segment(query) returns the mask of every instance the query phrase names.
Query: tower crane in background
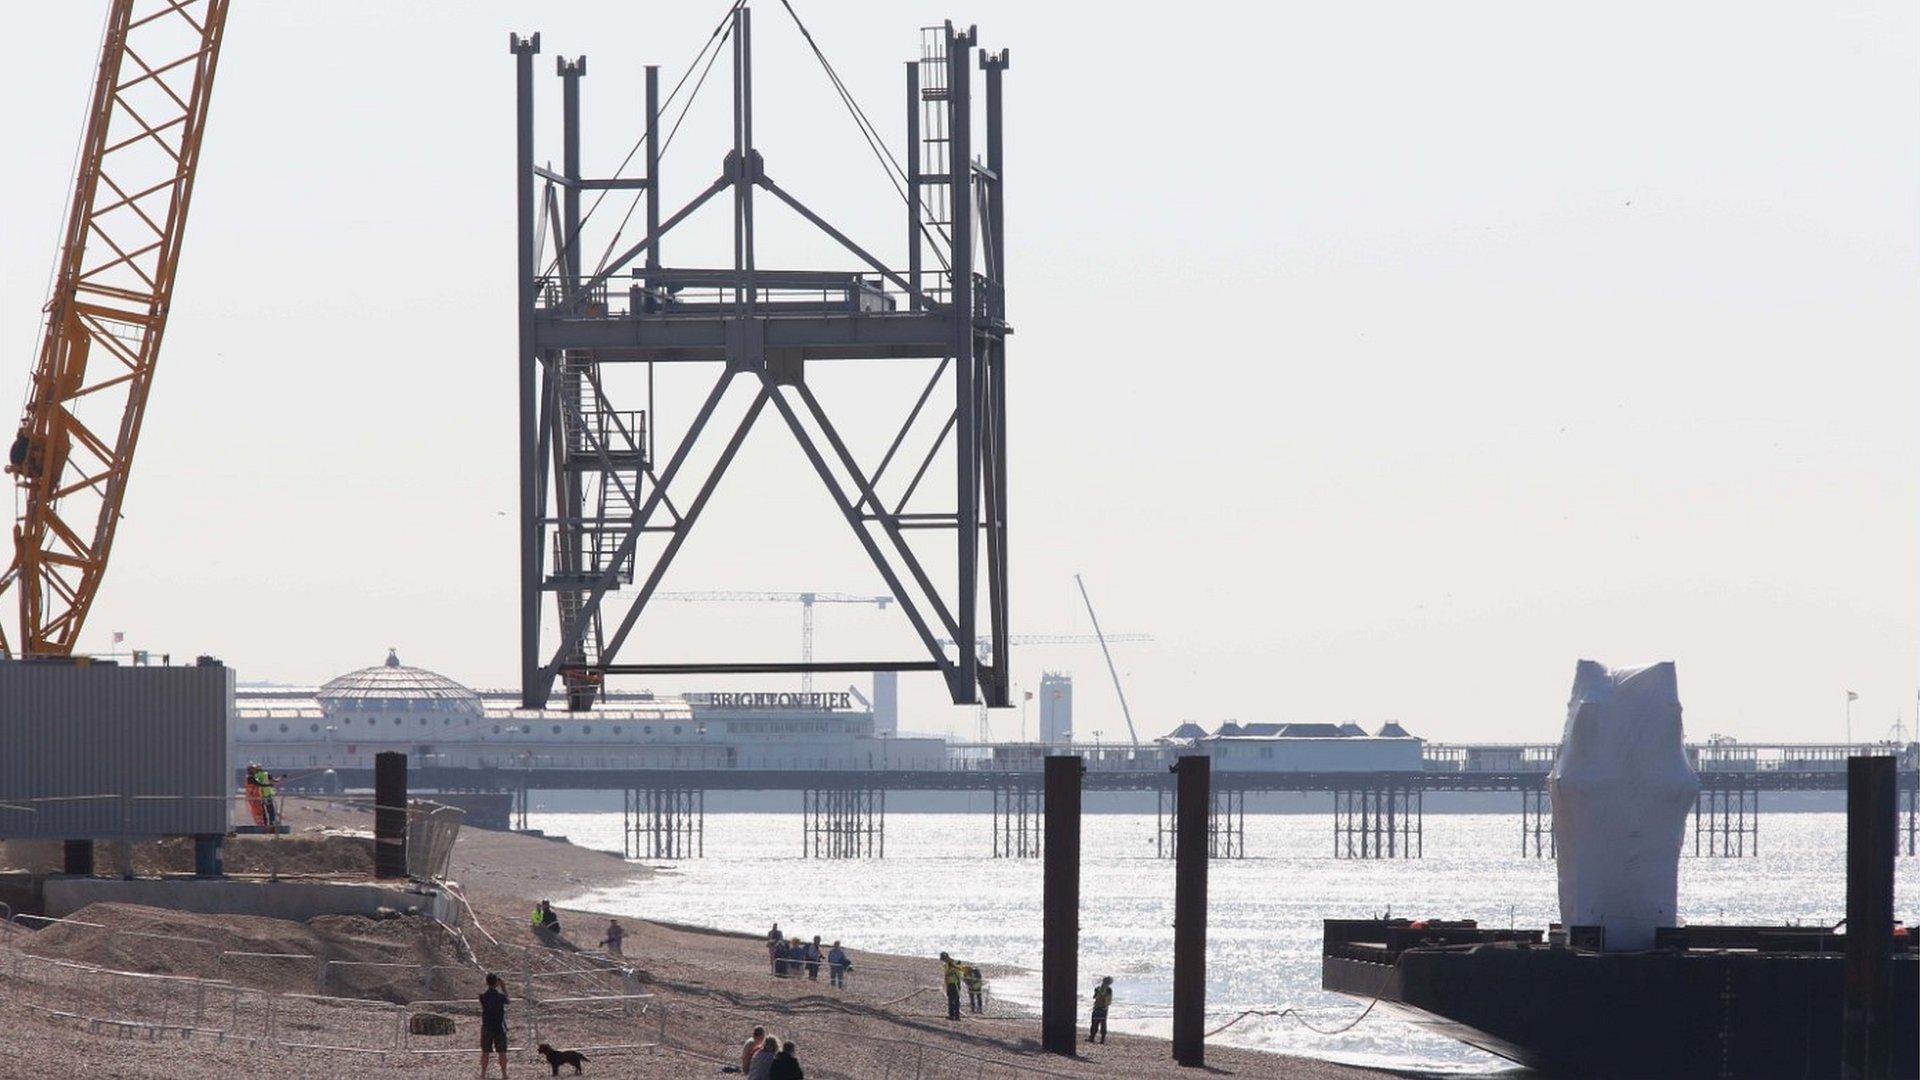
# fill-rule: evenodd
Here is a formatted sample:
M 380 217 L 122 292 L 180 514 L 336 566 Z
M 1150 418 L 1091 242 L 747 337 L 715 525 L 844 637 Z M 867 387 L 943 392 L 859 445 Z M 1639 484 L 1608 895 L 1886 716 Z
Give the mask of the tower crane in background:
M 1105 649 L 1108 644 L 1152 642 L 1152 635 L 1137 633 L 1120 633 L 1106 636 L 1056 633 L 1010 635 L 1009 643 L 1026 646 L 1099 644 Z M 983 744 L 991 742 L 989 710 L 983 705 L 977 709 L 976 741 Z M 992 654 L 991 641 L 985 637 L 980 637 L 979 644 L 982 656 L 990 659 Z M 939 639 L 940 645 L 949 646 L 954 643 L 949 639 Z M 1023 708 L 1022 731 L 1025 723 Z M 1111 667 L 1110 652 L 1107 659 Z
M 1112 640 L 1101 633 L 1099 624 L 1081 575 L 1076 572 L 1075 580 L 1082 596 L 1097 638 L 1101 645 L 1128 729 L 1131 743 L 1137 747 L 1139 742 L 1116 667 L 1107 644 Z
M 113 0 L 108 15 L 68 213 L 45 315 L 44 329 L 18 432 L 5 465 L 20 494 L 11 563 L 0 579 L 0 594 L 16 593 L 19 613 L 18 637 L 11 642 L 0 628 L 0 656 L 70 655 L 104 576 L 166 324 L 229 0 Z
M 1119 633 L 1103 636 L 1076 634 L 1044 633 L 1010 635 L 1008 639 L 1011 644 L 1026 645 L 1078 645 L 1136 643 L 1154 642 L 1152 635 L 1139 633 Z M 991 654 L 991 643 L 989 638 L 983 636 L 978 638 L 979 648 L 986 654 Z M 950 639 L 940 638 L 938 642 L 945 647 L 955 643 Z
M 655 593 L 654 600 L 704 602 L 798 603 L 802 606 L 802 662 L 808 664 L 813 661 L 814 628 L 814 605 L 819 604 L 871 604 L 883 610 L 895 601 L 892 596 L 870 596 L 828 592 L 686 591 Z M 802 672 L 802 690 L 812 690 L 812 672 Z

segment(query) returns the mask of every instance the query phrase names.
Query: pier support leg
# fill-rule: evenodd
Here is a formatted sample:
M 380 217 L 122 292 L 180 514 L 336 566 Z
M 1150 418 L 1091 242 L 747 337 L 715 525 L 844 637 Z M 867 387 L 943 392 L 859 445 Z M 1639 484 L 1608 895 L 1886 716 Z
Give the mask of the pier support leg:
M 1848 765 L 1847 922 L 1846 930 L 1841 1077 L 1845 1080 L 1890 1080 L 1891 1050 L 1895 1026 L 1891 998 L 1896 805 L 1895 758 L 1882 756 L 1849 758 Z
M 1214 788 L 1211 793 L 1206 828 L 1209 857 L 1216 859 L 1245 859 L 1245 789 Z M 1181 807 L 1176 793 L 1156 788 L 1156 857 L 1177 859 L 1182 835 L 1180 824 Z
M 1016 781 L 993 790 L 994 858 L 1026 858 L 1039 857 L 1041 853 L 1042 792 L 1027 783 Z
M 883 789 L 850 788 L 804 789 L 802 795 L 803 829 L 803 857 L 837 859 L 884 858 L 885 794 Z
M 385 879 L 407 877 L 408 763 L 406 753 L 385 751 L 375 755 L 375 877 Z
M 1206 935 L 1209 853 L 1207 844 L 1208 814 L 1210 807 L 1210 759 L 1202 755 L 1181 756 L 1175 765 L 1179 847 L 1176 856 L 1175 910 L 1175 951 L 1173 981 L 1173 1060 L 1188 1067 L 1203 1067 L 1206 988 Z
M 1756 787 L 1702 788 L 1697 796 L 1694 817 L 1694 856 L 1723 857 L 1758 856 L 1759 792 Z
M 1424 852 L 1423 788 L 1412 786 L 1374 785 L 1368 787 L 1334 790 L 1334 857 L 1350 859 L 1421 858 Z
M 92 876 L 95 868 L 95 849 L 93 840 L 66 840 L 63 845 L 63 872 L 68 875 L 77 876 Z
M 1553 858 L 1557 856 L 1557 838 L 1552 811 L 1551 797 L 1548 789 L 1542 788 L 1522 789 L 1521 842 L 1522 857 Z
M 1084 764 L 1078 755 L 1049 755 L 1044 762 L 1044 828 L 1042 1042 L 1045 1052 L 1073 1056 L 1076 1052 L 1078 984 L 1077 952 L 1080 906 L 1081 795 Z
M 1920 840 L 1920 783 L 1913 783 L 1906 787 L 1902 793 L 1905 804 L 1904 845 L 1904 855 L 1911 857 L 1917 854 L 1917 840 Z
M 623 824 L 623 851 L 628 858 L 648 858 L 680 860 L 704 857 L 704 789 L 670 787 L 624 791 Z
M 195 877 L 203 879 L 217 879 L 225 876 L 222 854 L 224 835 L 214 835 L 198 835 L 194 836 L 195 854 Z

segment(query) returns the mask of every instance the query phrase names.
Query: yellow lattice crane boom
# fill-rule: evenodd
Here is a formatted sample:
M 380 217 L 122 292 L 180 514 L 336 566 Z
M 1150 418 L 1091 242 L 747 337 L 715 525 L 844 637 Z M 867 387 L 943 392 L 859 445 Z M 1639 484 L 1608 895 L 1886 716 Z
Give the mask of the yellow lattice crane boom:
M 172 297 L 179 255 L 229 0 L 112 0 L 39 350 L 20 426 L 6 465 L 19 491 L 12 562 L 0 582 L 0 595 L 14 592 L 20 615 L 18 637 L 11 642 L 0 628 L 0 655 L 63 655 L 72 652 L 106 568 Z

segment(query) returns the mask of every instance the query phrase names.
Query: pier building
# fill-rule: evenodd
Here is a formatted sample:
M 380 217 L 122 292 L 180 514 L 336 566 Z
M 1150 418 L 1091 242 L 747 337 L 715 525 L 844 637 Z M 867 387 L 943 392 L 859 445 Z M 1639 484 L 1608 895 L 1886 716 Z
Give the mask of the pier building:
M 591 710 L 521 708 L 516 692 L 476 690 L 437 672 L 404 664 L 394 650 L 383 663 L 343 674 L 317 687 L 241 687 L 235 701 L 235 755 L 278 771 L 371 768 L 376 753 L 398 749 L 418 766 L 475 769 L 945 769 L 949 751 L 944 739 L 897 735 L 897 694 L 881 678 L 870 698 L 856 690 L 758 693 L 723 691 L 661 696 L 642 691 L 605 694 Z

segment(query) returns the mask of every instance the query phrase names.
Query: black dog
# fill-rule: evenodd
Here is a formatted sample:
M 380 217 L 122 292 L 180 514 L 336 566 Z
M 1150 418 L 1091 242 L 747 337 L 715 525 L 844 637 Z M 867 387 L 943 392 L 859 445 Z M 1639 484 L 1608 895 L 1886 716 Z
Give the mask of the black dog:
M 546 1059 L 552 1071 L 552 1075 L 557 1076 L 562 1065 L 572 1065 L 576 1075 L 581 1074 L 583 1064 L 587 1059 L 581 1052 L 556 1050 L 547 1044 L 541 1043 L 536 1048 L 538 1053 Z

